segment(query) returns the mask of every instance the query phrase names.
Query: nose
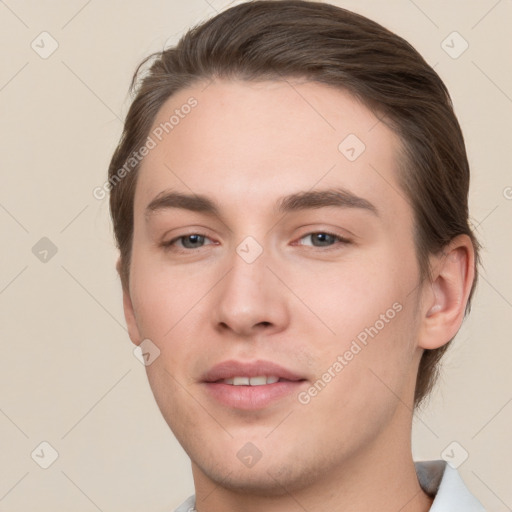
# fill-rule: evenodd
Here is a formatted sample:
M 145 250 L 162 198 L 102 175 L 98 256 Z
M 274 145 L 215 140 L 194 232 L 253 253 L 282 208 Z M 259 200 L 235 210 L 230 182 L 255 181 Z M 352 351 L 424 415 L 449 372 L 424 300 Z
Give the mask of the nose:
M 214 299 L 214 315 L 213 319 L 216 329 L 225 334 L 229 331 L 241 337 L 249 337 L 260 334 L 274 334 L 286 329 L 290 316 L 287 300 L 286 289 L 276 276 L 275 268 L 280 266 L 275 262 L 271 262 L 268 254 L 264 250 L 261 255 L 252 261 L 235 252 L 230 259 L 230 270 L 216 288 L 216 295 Z

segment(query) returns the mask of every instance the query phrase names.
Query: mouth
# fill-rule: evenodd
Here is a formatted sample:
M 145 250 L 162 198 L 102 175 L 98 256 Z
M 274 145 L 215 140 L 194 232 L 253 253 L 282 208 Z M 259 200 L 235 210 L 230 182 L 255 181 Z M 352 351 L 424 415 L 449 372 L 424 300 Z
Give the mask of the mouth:
M 218 403 L 230 408 L 245 410 L 263 409 L 278 401 L 283 400 L 299 392 L 300 388 L 305 386 L 306 379 L 292 371 L 268 361 L 245 362 L 230 360 L 214 366 L 204 375 L 202 381 L 209 396 Z

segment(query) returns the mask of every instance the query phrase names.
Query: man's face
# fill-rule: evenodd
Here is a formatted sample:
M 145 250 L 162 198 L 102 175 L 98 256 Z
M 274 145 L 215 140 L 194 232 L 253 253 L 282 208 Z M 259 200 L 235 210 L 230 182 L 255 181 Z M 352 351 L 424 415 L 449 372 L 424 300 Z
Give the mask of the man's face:
M 124 300 L 133 342 L 149 339 L 161 352 L 146 370 L 161 413 L 192 460 L 195 479 L 211 480 L 229 488 L 283 493 L 353 464 L 379 452 L 382 458 L 398 451 L 408 438 L 417 366 L 421 353 L 418 344 L 419 272 L 414 248 L 412 210 L 397 182 L 398 139 L 381 121 L 347 93 L 316 83 L 220 81 L 191 87 L 171 97 L 161 109 L 150 134 L 179 110 L 180 119 L 163 139 L 144 157 L 135 191 L 135 218 L 129 295 Z M 194 211 L 167 200 L 146 209 L 155 198 L 169 192 L 207 197 L 219 211 Z M 281 201 L 287 195 L 343 189 L 344 194 L 332 194 L 329 202 Z M 198 101 L 194 109 L 181 109 L 192 95 Z

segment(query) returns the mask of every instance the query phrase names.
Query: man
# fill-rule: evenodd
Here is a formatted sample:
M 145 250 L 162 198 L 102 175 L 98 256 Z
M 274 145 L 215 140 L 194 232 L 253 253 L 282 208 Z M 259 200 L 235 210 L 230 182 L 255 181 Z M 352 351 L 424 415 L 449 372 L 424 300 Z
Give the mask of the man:
M 254 1 L 231 8 L 187 33 L 177 45 L 155 56 L 148 73 L 135 75 L 133 85 L 140 82 L 109 170 L 110 204 L 120 256 L 117 267 L 122 281 L 125 315 L 131 340 L 147 354 L 147 376 L 163 416 L 191 459 L 196 493 L 177 510 L 206 512 L 253 511 L 482 511 L 482 506 L 465 487 L 456 470 L 439 461 L 413 463 L 410 436 L 413 411 L 425 400 L 434 383 L 438 361 L 460 326 L 474 290 L 479 246 L 468 224 L 469 167 L 461 132 L 443 82 L 409 44 L 371 20 L 328 4 L 294 1 Z

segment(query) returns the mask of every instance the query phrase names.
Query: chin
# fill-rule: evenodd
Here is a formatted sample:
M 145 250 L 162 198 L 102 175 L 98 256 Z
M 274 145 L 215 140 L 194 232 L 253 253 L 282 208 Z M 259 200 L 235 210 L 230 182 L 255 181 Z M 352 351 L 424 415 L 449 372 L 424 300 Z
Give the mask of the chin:
M 242 469 L 230 467 L 227 463 L 225 469 L 217 468 L 200 467 L 200 471 L 216 484 L 235 493 L 259 495 L 270 497 L 275 497 L 287 495 L 291 489 L 296 487 L 300 488 L 301 485 L 296 486 L 301 481 L 307 481 L 307 475 L 302 479 L 290 474 L 291 467 L 284 471 L 274 468 L 261 467 L 245 468 Z
M 322 472 L 323 463 L 319 461 L 318 456 L 313 456 L 311 461 L 306 460 L 306 454 L 302 452 L 302 459 L 285 449 L 280 453 L 273 452 L 272 457 L 265 457 L 265 453 L 253 467 L 245 467 L 236 456 L 232 457 L 226 456 L 226 452 L 221 454 L 213 453 L 206 458 L 204 451 L 199 452 L 200 457 L 194 460 L 193 454 L 189 454 L 193 462 L 194 480 L 196 472 L 200 473 L 216 485 L 236 493 L 250 494 L 269 497 L 276 497 L 288 495 L 295 490 L 304 489 L 312 483 L 311 475 L 316 473 L 319 477 Z

